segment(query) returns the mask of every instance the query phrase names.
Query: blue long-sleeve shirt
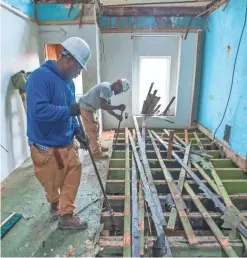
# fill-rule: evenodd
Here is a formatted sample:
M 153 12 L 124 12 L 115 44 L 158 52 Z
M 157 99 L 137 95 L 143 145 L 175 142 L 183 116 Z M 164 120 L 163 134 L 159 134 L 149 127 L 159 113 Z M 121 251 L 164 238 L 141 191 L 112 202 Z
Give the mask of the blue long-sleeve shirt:
M 72 143 L 73 138 L 75 131 L 79 129 L 79 125 L 76 118 L 70 115 L 69 105 L 75 102 L 75 86 L 73 81 L 66 80 L 56 66 L 56 62 L 52 60 L 47 60 L 42 66 L 31 73 L 27 81 L 26 86 L 27 116 L 27 134 L 29 142 L 35 143 L 40 145 L 49 146 L 61 146 Z

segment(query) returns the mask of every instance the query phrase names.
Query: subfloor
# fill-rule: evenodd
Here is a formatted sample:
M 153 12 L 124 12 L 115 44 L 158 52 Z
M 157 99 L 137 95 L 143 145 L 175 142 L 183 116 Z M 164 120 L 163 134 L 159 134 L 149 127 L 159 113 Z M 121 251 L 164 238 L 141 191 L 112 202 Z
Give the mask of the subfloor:
M 88 155 L 84 155 L 83 168 L 83 174 L 76 202 L 78 210 L 94 202 L 79 215 L 89 221 L 89 229 L 85 231 L 65 231 L 57 230 L 57 222 L 51 221 L 49 217 L 49 207 L 44 196 L 43 190 L 34 176 L 30 158 L 3 183 L 2 198 L 2 220 L 10 211 L 20 213 L 24 216 L 7 234 L 2 240 L 1 251 L 3 257 L 30 257 L 81 256 L 116 257 L 131 256 L 131 213 L 131 198 L 132 194 L 131 185 L 132 150 L 125 129 L 120 132 L 116 148 L 112 154 L 110 161 L 97 162 L 103 181 L 106 186 L 106 192 L 113 210 L 115 219 L 114 228 L 112 220 L 101 201 L 96 201 L 100 196 L 100 189 L 91 164 Z M 222 257 L 227 256 L 204 218 L 205 214 L 201 214 L 188 192 L 184 188 L 182 197 L 187 207 L 187 215 L 198 243 L 194 246 L 189 245 L 185 231 L 178 215 L 174 230 L 165 230 L 173 257 Z M 188 140 L 192 142 L 193 149 L 200 150 L 200 143 L 207 154 L 213 156 L 212 163 L 222 183 L 233 203 L 243 215 L 247 218 L 247 174 L 242 171 L 230 160 L 222 157 L 220 150 L 202 133 L 197 129 L 189 130 Z M 144 201 L 142 188 L 138 186 L 139 224 L 139 243 L 141 256 L 152 256 L 153 247 L 156 234 L 150 211 Z M 154 182 L 164 214 L 166 222 L 172 215 L 171 208 L 167 206 L 166 198 L 170 191 L 151 141 L 146 141 L 146 153 Z M 222 223 L 221 214 L 210 199 L 206 197 L 191 178 L 186 178 L 186 182 L 190 185 L 192 189 L 213 220 L 227 239 L 230 230 L 221 228 Z M 175 159 L 167 160 L 167 150 L 159 144 L 160 153 L 166 166 L 177 184 L 179 178 L 181 167 Z M 239 257 L 245 257 L 244 253 L 245 249 L 242 240 L 238 237 L 233 240 L 229 240 L 229 244 Z M 104 146 L 111 146 L 115 135 L 105 135 Z M 192 164 L 191 168 L 208 186 L 209 184 L 199 171 Z M 184 130 L 175 130 L 176 135 L 185 141 Z M 161 130 L 154 131 L 165 140 L 169 137 Z M 183 160 L 184 154 L 178 148 L 173 148 Z M 212 175 L 205 169 L 206 173 L 212 180 Z M 195 132 L 199 138 L 199 142 L 195 138 Z
M 1 257 L 64 257 L 72 254 L 76 256 L 88 256 L 87 251 L 87 245 L 94 245 L 95 251 L 99 248 L 97 245 L 99 234 L 101 227 L 100 220 L 103 201 L 100 189 L 88 152 L 85 152 L 83 159 L 83 170 L 80 187 L 76 198 L 77 212 L 87 206 L 87 208 L 80 213 L 80 216 L 86 219 L 89 225 L 88 229 L 83 231 L 67 230 L 62 231 L 57 229 L 57 221 L 50 220 L 49 211 L 49 206 L 45 198 L 44 192 L 37 179 L 35 178 L 31 159 L 28 159 L 1 184 L 3 188 L 1 192 L 1 218 L 2 222 L 11 212 L 21 213 L 24 217 L 5 235 L 1 241 Z M 107 161 L 96 161 L 104 186 L 106 181 L 109 165 L 109 160 Z M 113 133 L 109 132 L 103 132 L 103 146 L 112 146 L 113 137 Z
M 107 212 L 102 212 L 102 219 L 104 223 L 104 229 L 101 233 L 100 241 L 100 245 L 103 249 L 97 256 L 102 257 L 117 256 L 121 257 L 131 256 L 131 248 L 133 251 L 133 237 L 131 242 L 131 233 L 133 229 L 132 213 L 131 208 L 131 198 L 133 198 L 131 187 L 131 176 L 132 152 L 130 143 L 126 131 L 122 130 L 119 136 L 117 147 L 112 156 L 108 173 L 106 185 L 106 191 L 112 207 L 115 213 L 115 220 L 119 230 L 116 234 L 111 233 L 112 223 Z M 223 257 L 227 256 L 231 253 L 240 257 L 246 257 L 247 255 L 245 248 L 242 241 L 238 235 L 235 240 L 227 239 L 231 229 L 222 229 L 223 220 L 221 219 L 222 213 L 214 206 L 213 202 L 204 195 L 202 191 L 191 178 L 186 178 L 186 181 L 192 189 L 201 204 L 205 207 L 207 212 L 216 224 L 223 235 L 225 239 L 229 240 L 226 248 L 230 247 L 227 254 L 217 240 L 211 228 L 215 229 L 214 225 L 210 228 L 203 216 L 207 216 L 199 212 L 197 207 L 191 197 L 185 189 L 183 188 L 182 197 L 187 207 L 187 216 L 193 230 L 197 244 L 193 246 L 189 244 L 184 228 L 178 215 L 177 217 L 174 230 L 165 230 L 172 253 L 173 257 Z M 229 159 L 225 158 L 223 153 L 214 145 L 210 139 L 197 129 L 193 129 L 188 131 L 188 141 L 192 142 L 192 149 L 200 151 L 200 147 L 209 155 L 213 156 L 211 162 L 221 182 L 217 182 L 219 187 L 221 183 L 227 192 L 232 202 L 243 215 L 247 218 L 247 174 L 240 169 Z M 152 256 L 154 241 L 156 238 L 156 231 L 151 216 L 150 210 L 143 201 L 143 192 L 141 187 L 138 187 L 139 225 L 139 233 L 138 246 L 141 256 Z M 170 218 L 174 216 L 170 207 L 167 206 L 166 197 L 170 192 L 162 169 L 153 146 L 149 139 L 146 131 L 146 153 L 154 182 L 164 214 L 165 219 L 167 223 Z M 178 183 L 181 167 L 181 165 L 173 158 L 168 161 L 166 148 L 160 144 L 158 144 L 159 151 L 167 168 L 170 172 L 175 183 Z M 209 184 L 199 171 L 190 163 L 193 172 L 201 179 L 213 190 Z M 167 142 L 169 137 L 163 130 L 153 130 Z M 184 130 L 175 130 L 176 136 L 186 142 Z M 209 177 L 208 181 L 213 179 L 212 175 L 207 167 L 203 169 Z M 174 147 L 177 154 L 183 159 L 184 155 L 182 151 Z M 224 194 L 224 200 L 220 199 L 227 202 L 227 194 Z M 195 132 L 199 139 L 195 138 Z M 136 146 L 138 142 L 136 138 Z M 200 166 L 203 167 L 199 161 Z

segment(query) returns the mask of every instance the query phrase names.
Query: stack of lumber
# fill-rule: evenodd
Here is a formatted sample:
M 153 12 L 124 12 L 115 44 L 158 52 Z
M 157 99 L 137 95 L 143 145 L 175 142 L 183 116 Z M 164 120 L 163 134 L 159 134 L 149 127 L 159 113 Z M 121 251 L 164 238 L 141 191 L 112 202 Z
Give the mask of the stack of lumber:
M 152 95 L 151 92 L 153 88 L 154 83 L 153 82 L 150 86 L 146 99 L 144 101 L 141 113 L 144 114 L 157 114 L 159 113 L 159 109 L 161 105 L 157 105 L 160 100 L 160 97 L 156 96 L 157 92 L 155 89 Z
M 167 106 L 163 112 L 160 112 L 160 108 L 161 106 L 162 105 L 158 104 L 161 98 L 161 97 L 156 96 L 157 92 L 157 90 L 153 90 L 155 91 L 152 93 L 151 92 L 153 88 L 154 82 L 153 82 L 150 86 L 146 99 L 144 101 L 142 109 L 141 114 L 145 114 L 154 115 L 165 116 L 173 103 L 175 99 L 175 97 L 172 97 L 172 98 Z

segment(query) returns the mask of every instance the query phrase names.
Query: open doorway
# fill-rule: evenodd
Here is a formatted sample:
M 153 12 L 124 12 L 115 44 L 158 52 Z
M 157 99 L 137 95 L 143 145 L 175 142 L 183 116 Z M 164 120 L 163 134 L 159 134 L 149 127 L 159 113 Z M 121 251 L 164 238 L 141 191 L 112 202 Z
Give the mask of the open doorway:
M 45 60 L 51 59 L 54 60 L 58 60 L 58 59 L 60 56 L 61 51 L 63 50 L 63 46 L 60 44 L 45 44 L 45 48 L 44 46 L 45 51 L 44 56 L 45 54 Z M 78 101 L 78 99 L 83 93 L 83 87 L 82 72 L 78 77 L 73 80 L 75 84 L 75 89 L 76 101 Z

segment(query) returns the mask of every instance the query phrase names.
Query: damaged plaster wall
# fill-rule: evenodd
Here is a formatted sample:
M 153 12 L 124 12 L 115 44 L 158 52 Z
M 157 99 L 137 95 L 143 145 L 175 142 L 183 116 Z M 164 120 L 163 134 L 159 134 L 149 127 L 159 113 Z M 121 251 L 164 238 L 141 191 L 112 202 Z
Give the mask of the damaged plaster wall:
M 205 126 L 213 133 L 219 125 L 225 110 L 230 91 L 233 72 L 234 63 L 242 29 L 244 24 L 246 5 L 246 1 L 231 1 L 224 12 L 223 7 L 213 12 L 208 18 L 208 23 L 209 31 L 205 32 L 204 52 L 203 57 L 202 77 L 200 95 L 200 106 L 198 118 L 199 123 Z M 236 64 L 235 73 L 231 95 L 225 117 L 221 125 L 216 134 L 216 138 L 222 140 L 224 135 L 225 125 L 227 124 L 231 126 L 231 131 L 229 144 L 234 151 L 245 157 L 247 154 L 247 77 L 246 69 L 247 65 L 247 28 L 245 26 Z
M 5 36 L 1 38 L 1 145 L 8 151 L 5 151 L 1 146 L 1 181 L 4 179 L 30 155 L 29 149 L 26 136 L 26 115 L 18 90 L 16 90 L 10 82 L 10 77 L 21 70 L 30 71 L 36 69 L 39 65 L 38 41 L 39 36 L 37 32 L 38 26 L 32 22 L 24 19 L 4 8 L 0 6 L 1 10 L 1 33 Z M 7 22 L 9 23 L 15 26 L 8 26 Z

